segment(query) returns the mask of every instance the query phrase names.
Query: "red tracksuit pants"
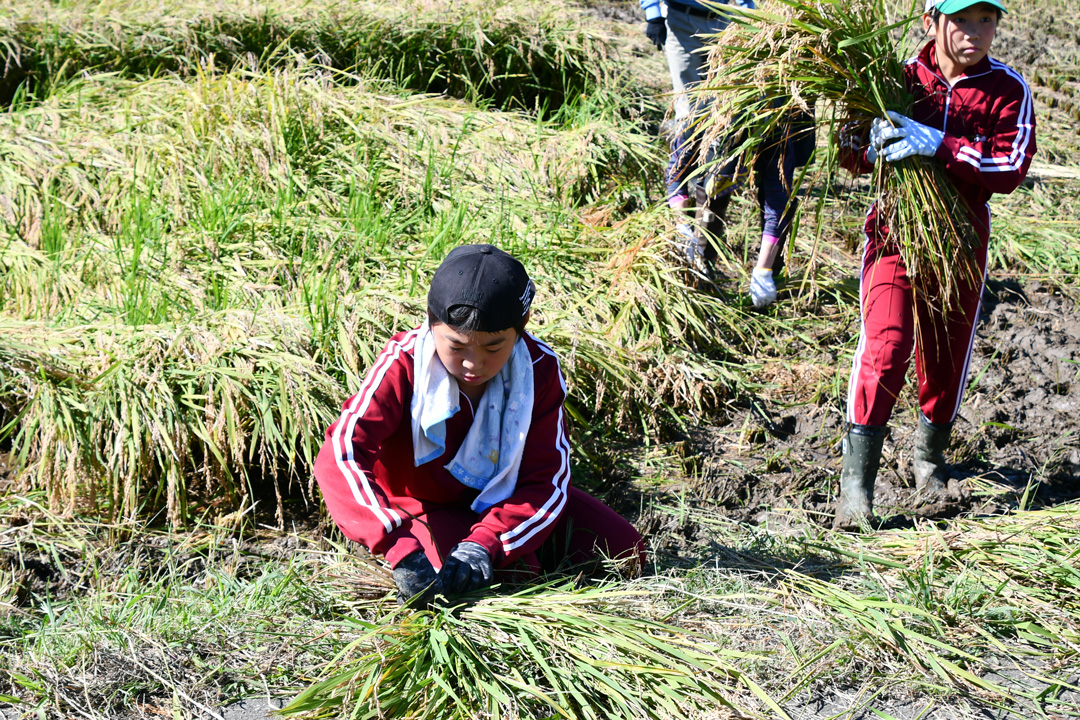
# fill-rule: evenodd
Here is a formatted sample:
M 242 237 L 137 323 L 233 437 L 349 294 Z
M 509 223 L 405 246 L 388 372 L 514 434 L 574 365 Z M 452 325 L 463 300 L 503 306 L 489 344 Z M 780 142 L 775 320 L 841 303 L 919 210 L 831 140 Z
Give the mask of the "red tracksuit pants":
M 860 286 L 861 333 L 855 352 L 849 385 L 847 420 L 858 425 L 883 426 L 887 424 L 903 385 L 914 348 L 919 407 L 927 419 L 935 425 L 952 423 L 958 413 L 967 379 L 985 278 L 989 227 L 989 208 L 985 206 L 971 218 L 981 241 L 977 253 L 977 279 L 960 282 L 959 301 L 948 313 L 922 300 L 921 294 L 914 293 L 903 261 L 896 246 L 880 233 L 867 234 L 863 257 Z
M 643 538 L 632 525 L 604 503 L 571 485 L 565 510 L 549 537 L 536 552 L 527 554 L 509 567 L 496 569 L 496 581 L 523 581 L 547 571 L 562 570 L 589 563 L 602 557 L 635 562 L 637 570 L 643 567 L 646 558 Z M 442 566 L 443 560 L 458 542 L 468 535 L 478 516 L 468 507 L 442 506 L 414 518 L 414 535 L 437 571 Z

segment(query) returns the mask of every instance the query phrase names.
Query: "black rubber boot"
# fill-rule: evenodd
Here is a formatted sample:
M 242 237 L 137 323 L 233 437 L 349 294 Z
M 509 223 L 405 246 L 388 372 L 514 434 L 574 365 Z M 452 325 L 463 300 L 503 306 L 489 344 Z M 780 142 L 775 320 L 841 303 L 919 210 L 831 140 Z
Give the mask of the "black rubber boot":
M 918 492 L 930 495 L 941 495 L 947 493 L 949 476 L 944 454 L 950 443 L 952 424 L 933 424 L 920 412 L 913 454 L 913 467 Z
M 885 426 L 869 426 L 853 424 L 843 439 L 843 461 L 840 479 L 840 492 L 833 524 L 834 529 L 848 530 L 859 529 L 873 521 L 873 499 L 875 482 L 880 463 L 883 443 L 887 430 Z

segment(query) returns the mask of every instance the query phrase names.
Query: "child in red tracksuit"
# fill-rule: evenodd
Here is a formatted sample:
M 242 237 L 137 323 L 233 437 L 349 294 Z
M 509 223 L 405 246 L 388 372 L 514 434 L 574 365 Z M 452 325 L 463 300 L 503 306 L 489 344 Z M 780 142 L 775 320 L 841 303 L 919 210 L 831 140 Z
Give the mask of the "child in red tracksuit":
M 436 271 L 428 295 L 428 321 L 418 328 L 395 334 L 369 371 L 359 392 L 345 402 L 341 416 L 329 429 L 313 470 L 330 514 L 344 535 L 386 558 L 393 569 L 400 604 L 416 597 L 416 605 L 425 605 L 438 594 L 450 596 L 489 586 L 498 570 L 521 569 L 529 576 L 564 563 L 579 564 L 603 556 L 624 560 L 638 568 L 645 558 L 641 536 L 628 522 L 604 504 L 571 485 L 570 450 L 564 408 L 566 389 L 557 357 L 549 347 L 525 331 L 534 290 L 524 266 L 510 255 L 488 244 L 455 247 Z
M 1018 72 L 987 55 L 1004 8 L 999 0 L 928 0 L 922 24 L 932 40 L 904 66 L 907 85 L 916 98 L 909 118 L 891 111 L 888 118 L 873 121 L 868 147 L 842 149 L 841 162 L 856 173 L 869 172 L 878 158 L 890 163 L 917 154 L 940 161 L 969 208 L 969 218 L 980 240 L 976 255 L 980 271 L 977 281 L 960 278 L 959 306 L 946 312 L 925 302 L 923 293 L 914 293 L 904 263 L 876 207 L 872 207 L 866 221 L 860 292 L 862 325 L 850 379 L 847 415 L 850 427 L 843 444 L 844 455 L 834 527 L 851 529 L 872 519 L 873 490 L 887 423 L 902 387 L 914 345 L 920 415 L 913 465 L 918 490 L 930 496 L 956 492 L 955 482 L 950 490 L 944 456 L 966 383 L 985 276 L 990 214 L 987 202 L 993 193 L 1012 193 L 1024 179 L 1035 150 L 1035 120 L 1030 90 Z

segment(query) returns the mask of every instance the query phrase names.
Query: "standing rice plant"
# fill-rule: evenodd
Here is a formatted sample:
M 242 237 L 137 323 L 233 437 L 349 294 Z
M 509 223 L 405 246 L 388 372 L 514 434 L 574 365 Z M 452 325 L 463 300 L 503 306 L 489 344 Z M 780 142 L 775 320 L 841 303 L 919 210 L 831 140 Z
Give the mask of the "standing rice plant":
M 221 3 L 205 0 L 177 4 L 174 0 L 43 3 L 32 0 L 4 0 L 0 17 L 0 45 L 8 59 L 0 73 L 0 102 L 6 102 L 20 91 L 38 97 L 86 71 L 117 74 L 123 77 L 194 76 L 211 61 L 224 70 L 239 65 L 261 71 L 292 62 L 293 55 L 316 59 L 324 67 L 386 78 L 418 92 L 442 94 L 517 109 L 555 108 L 584 92 L 604 94 L 621 68 L 602 24 L 564 2 L 426 2 L 386 3 L 328 0 Z
M 910 116 L 914 98 L 905 86 L 901 50 L 907 48 L 906 31 L 920 13 L 913 5 L 908 16 L 895 19 L 894 7 L 885 0 L 823 0 L 819 2 L 771 0 L 759 11 L 732 10 L 733 23 L 715 39 L 709 58 L 709 78 L 701 92 L 712 100 L 713 113 L 702 122 L 700 130 L 706 142 L 725 146 L 727 159 L 740 154 L 748 167 L 766 137 L 782 127 L 793 113 L 820 107 L 828 112 L 818 120 L 831 137 L 838 128 L 842 151 L 865 146 L 871 121 L 892 110 Z M 914 156 L 895 163 L 877 162 L 872 176 L 879 212 L 906 264 L 915 289 L 934 307 L 952 308 L 960 286 L 980 280 L 974 256 L 977 238 L 968 216 L 968 209 L 938 160 Z M 823 172 L 831 178 L 839 155 L 831 152 Z
M 429 718 L 433 720 L 499 718 L 668 719 L 722 707 L 743 718 L 749 695 L 785 716 L 757 684 L 731 663 L 747 653 L 719 648 L 704 637 L 643 616 L 638 605 L 647 602 L 650 592 L 598 587 L 579 590 L 551 585 L 530 588 L 508 596 L 492 596 L 469 605 L 415 613 L 411 611 L 379 622 L 350 621 L 344 626 L 361 634 L 330 663 L 325 677 L 310 686 L 282 711 L 285 715 L 332 710 L 345 718 Z

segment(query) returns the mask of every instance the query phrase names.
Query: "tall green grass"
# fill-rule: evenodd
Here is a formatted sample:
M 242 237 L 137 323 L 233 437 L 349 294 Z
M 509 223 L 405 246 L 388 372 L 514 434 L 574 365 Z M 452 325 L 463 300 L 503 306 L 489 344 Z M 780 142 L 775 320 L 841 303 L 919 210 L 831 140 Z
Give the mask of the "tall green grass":
M 66 4 L 55 6 L 32 2 L 14 2 L 0 25 L 0 45 L 6 49 L 7 62 L 0 80 L 0 103 L 21 96 L 43 97 L 58 86 L 86 72 L 113 73 L 123 77 L 194 76 L 210 63 L 226 70 L 239 65 L 258 72 L 291 63 L 297 54 L 329 69 L 380 77 L 415 91 L 453 96 L 502 108 L 556 109 L 582 93 L 607 92 L 605 87 L 620 73 L 609 38 L 599 25 L 584 23 L 581 12 L 564 3 L 411 3 L 400 5 L 322 0 L 298 5 L 279 1 L 228 9 L 216 3 L 124 2 Z

